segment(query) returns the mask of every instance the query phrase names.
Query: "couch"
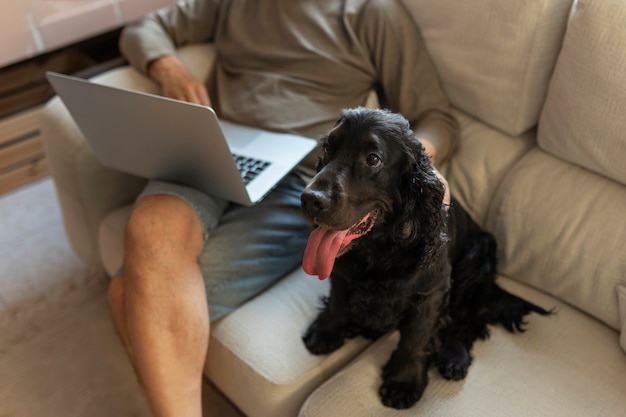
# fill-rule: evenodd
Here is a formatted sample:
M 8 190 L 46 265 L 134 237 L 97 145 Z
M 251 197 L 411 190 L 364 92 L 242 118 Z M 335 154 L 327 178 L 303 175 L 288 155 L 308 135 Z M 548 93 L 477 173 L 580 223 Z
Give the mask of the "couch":
M 526 333 L 512 335 L 500 327 L 491 328 L 491 337 L 474 345 L 474 362 L 465 381 L 445 381 L 433 370 L 423 398 L 410 410 L 400 411 L 382 407 L 377 396 L 381 366 L 387 359 L 399 338 L 395 332 L 373 342 L 356 337 L 327 357 L 308 354 L 299 338 L 318 311 L 319 297 L 329 290 L 328 284 L 297 270 L 214 325 L 204 374 L 249 417 L 526 416 L 626 416 L 626 125 L 626 3 L 620 0 L 535 0 L 531 1 L 477 0 L 471 2 L 403 0 L 419 25 L 461 126 L 461 140 L 454 157 L 441 168 L 455 194 L 474 219 L 495 235 L 499 243 L 500 284 L 510 291 L 557 313 L 550 318 L 529 315 Z M 41 128 L 69 240 L 79 257 L 92 264 L 101 264 L 111 274 L 123 254 L 121 238 L 132 202 L 145 181 L 100 167 L 58 97 L 46 105 Z M 96 77 L 93 82 L 158 93 L 156 86 L 131 68 L 120 68 Z M 179 52 L 197 77 L 205 77 L 215 56 L 210 45 L 188 45 Z

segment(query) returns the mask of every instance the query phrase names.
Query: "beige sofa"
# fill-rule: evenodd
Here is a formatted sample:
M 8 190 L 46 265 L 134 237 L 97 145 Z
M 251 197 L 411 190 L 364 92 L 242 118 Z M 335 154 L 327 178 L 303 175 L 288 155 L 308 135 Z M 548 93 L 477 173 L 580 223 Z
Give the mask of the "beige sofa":
M 316 313 L 318 297 L 328 291 L 328 284 L 297 271 L 213 326 L 205 374 L 249 417 L 438 416 L 626 416 L 626 69 L 626 3 L 619 0 L 548 0 L 519 1 L 497 0 L 453 1 L 404 0 L 420 26 L 462 127 L 462 138 L 455 157 L 442 168 L 456 194 L 475 219 L 496 235 L 499 243 L 501 285 L 546 308 L 556 308 L 557 314 L 550 318 L 531 316 L 526 334 L 512 335 L 500 328 L 493 328 L 491 338 L 474 346 L 475 360 L 464 382 L 446 382 L 433 370 L 424 398 L 410 410 L 400 411 L 384 408 L 377 398 L 381 367 L 396 344 L 397 334 L 391 334 L 373 343 L 356 338 L 330 356 L 310 356 L 299 338 Z M 59 100 L 53 98 L 44 112 L 42 128 L 69 239 L 78 255 L 92 264 L 102 263 L 111 274 L 121 257 L 121 234 L 133 200 L 144 181 L 100 167 Z M 100 76 L 94 81 L 156 93 L 156 86 L 131 69 L 125 67 Z M 210 45 L 185 46 L 180 52 L 199 78 L 205 76 L 212 61 Z

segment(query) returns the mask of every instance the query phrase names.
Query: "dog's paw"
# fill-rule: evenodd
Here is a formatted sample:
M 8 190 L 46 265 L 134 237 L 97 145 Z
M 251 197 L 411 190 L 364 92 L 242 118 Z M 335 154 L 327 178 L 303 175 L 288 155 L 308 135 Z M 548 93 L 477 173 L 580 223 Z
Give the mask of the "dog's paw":
M 344 343 L 344 339 L 343 335 L 336 332 L 322 331 L 314 328 L 310 328 L 302 338 L 306 347 L 312 354 L 319 355 L 329 354 L 340 348 Z
M 467 375 L 469 367 L 471 363 L 471 357 L 468 361 L 456 358 L 452 358 L 447 361 L 441 361 L 437 364 L 439 372 L 443 378 L 449 380 L 458 381 L 464 379 Z
M 379 394 L 383 405 L 396 409 L 407 409 L 413 406 L 422 396 L 426 386 L 426 384 L 420 384 L 416 381 L 399 381 L 392 380 L 388 381 L 384 381 L 379 390 Z
M 436 362 L 439 372 L 444 379 L 457 381 L 464 379 L 467 375 L 469 367 L 472 362 L 472 358 L 468 351 L 462 346 L 460 342 L 452 341 L 443 345 L 437 354 Z

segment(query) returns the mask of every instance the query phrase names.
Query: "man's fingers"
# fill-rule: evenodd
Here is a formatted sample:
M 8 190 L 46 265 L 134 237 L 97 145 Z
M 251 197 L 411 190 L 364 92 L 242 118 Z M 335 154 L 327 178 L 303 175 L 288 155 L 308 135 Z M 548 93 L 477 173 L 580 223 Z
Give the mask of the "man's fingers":
M 205 86 L 201 84 L 199 87 L 198 94 L 199 104 L 206 106 L 210 106 L 211 104 L 209 96 L 207 90 Z
M 206 106 L 210 106 L 210 102 L 206 88 L 200 83 L 188 84 L 190 85 L 185 86 L 184 99 L 189 102 Z

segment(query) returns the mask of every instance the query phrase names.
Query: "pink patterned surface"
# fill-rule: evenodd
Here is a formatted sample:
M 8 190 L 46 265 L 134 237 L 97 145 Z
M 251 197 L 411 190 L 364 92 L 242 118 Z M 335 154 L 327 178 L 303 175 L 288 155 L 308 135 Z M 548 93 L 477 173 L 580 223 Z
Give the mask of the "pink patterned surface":
M 116 28 L 135 20 L 150 11 L 176 3 L 176 0 L 16 0 L 2 0 L 0 7 L 0 25 L 2 32 L 0 39 L 0 67 L 53 50 Z

